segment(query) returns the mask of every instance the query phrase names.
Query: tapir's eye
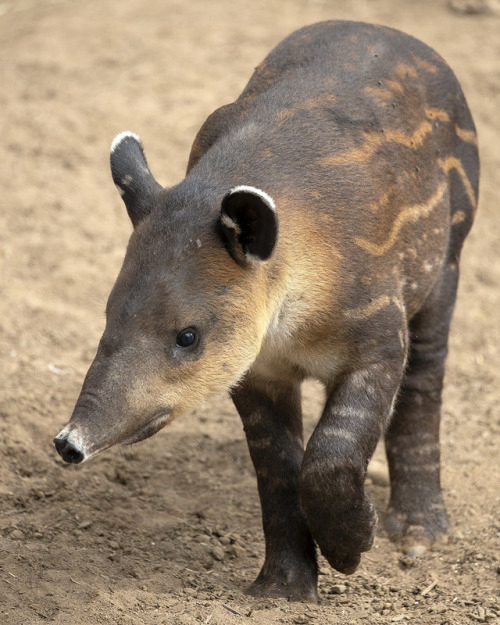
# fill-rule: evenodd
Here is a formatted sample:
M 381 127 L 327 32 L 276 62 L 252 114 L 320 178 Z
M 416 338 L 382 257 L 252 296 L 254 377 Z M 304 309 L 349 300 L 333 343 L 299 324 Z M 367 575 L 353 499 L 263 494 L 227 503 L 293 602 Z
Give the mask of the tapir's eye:
M 177 336 L 176 342 L 177 346 L 184 348 L 190 347 L 195 343 L 196 339 L 196 333 L 192 328 L 188 328 L 181 331 Z

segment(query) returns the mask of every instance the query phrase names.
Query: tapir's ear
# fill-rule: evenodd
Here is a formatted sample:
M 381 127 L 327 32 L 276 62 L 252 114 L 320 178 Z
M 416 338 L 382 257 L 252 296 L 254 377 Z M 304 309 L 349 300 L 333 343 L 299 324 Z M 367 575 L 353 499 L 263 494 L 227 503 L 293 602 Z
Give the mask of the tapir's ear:
M 276 243 L 278 230 L 278 221 L 274 202 L 268 194 L 261 190 L 251 186 L 238 186 L 230 191 L 222 200 L 220 222 L 224 239 L 231 255 L 239 264 L 246 265 L 266 261 L 272 254 Z
M 125 204 L 130 218 L 134 227 L 150 212 L 162 188 L 153 177 L 147 164 L 139 137 L 135 134 L 127 131 L 116 136 L 111 145 L 110 163 L 113 180 Z

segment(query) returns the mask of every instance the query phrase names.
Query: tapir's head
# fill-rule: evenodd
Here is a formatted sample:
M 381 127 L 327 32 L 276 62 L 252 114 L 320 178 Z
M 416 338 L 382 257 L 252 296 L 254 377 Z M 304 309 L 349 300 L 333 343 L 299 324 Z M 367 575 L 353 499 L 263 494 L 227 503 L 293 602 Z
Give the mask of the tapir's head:
M 53 440 L 64 461 L 78 463 L 117 443 L 131 443 L 149 437 L 178 415 L 190 409 L 209 396 L 235 385 L 255 360 L 270 320 L 269 289 L 264 265 L 274 251 L 277 235 L 277 220 L 273 200 L 264 192 L 248 185 L 223 190 L 188 179 L 173 189 L 164 189 L 155 181 L 147 165 L 139 139 L 131 133 L 122 133 L 112 142 L 111 167 L 114 181 L 123 199 L 134 227 L 122 268 L 107 304 L 105 330 L 69 423 Z

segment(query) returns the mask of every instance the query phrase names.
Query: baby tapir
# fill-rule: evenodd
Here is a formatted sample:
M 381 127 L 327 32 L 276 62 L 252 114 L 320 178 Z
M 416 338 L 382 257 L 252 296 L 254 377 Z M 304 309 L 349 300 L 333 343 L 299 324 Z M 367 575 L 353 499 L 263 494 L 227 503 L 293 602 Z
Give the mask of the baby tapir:
M 349 574 L 356 570 L 362 553 L 371 547 L 378 515 L 363 489 L 367 464 L 381 436 L 385 436 L 392 485 L 386 528 L 411 553 L 416 554 L 449 530 L 440 485 L 439 417 L 448 332 L 457 290 L 460 251 L 475 214 L 478 189 L 478 146 L 473 122 L 458 81 L 442 58 L 421 42 L 392 29 L 353 22 L 330 21 L 303 28 L 285 39 L 258 67 L 238 100 L 212 113 L 194 139 L 185 180 L 171 188 L 161 188 L 149 171 L 138 136 L 128 132 L 118 135 L 111 146 L 111 171 L 134 227 L 121 271 L 107 303 L 107 325 L 70 421 L 54 440 L 58 451 L 66 462 L 83 462 L 116 443 L 132 443 L 150 436 L 212 394 L 228 389 L 242 419 L 257 476 L 266 545 L 265 563 L 249 592 L 314 600 L 317 596 L 316 544 L 334 569 Z M 327 395 L 325 409 L 304 451 L 302 431 L 300 384 L 308 376 L 322 381 Z

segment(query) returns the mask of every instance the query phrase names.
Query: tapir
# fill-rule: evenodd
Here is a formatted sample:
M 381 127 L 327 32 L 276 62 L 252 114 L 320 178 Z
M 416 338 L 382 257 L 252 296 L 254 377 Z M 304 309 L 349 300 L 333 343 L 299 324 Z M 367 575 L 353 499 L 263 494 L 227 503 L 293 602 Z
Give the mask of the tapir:
M 335 570 L 352 574 L 373 542 L 378 516 L 364 489 L 367 465 L 380 438 L 384 436 L 392 489 L 385 524 L 390 536 L 415 556 L 449 531 L 441 489 L 439 431 L 441 397 L 450 323 L 456 297 L 461 248 L 476 213 L 479 171 L 478 146 L 474 124 L 459 83 L 445 61 L 427 45 L 392 28 L 346 21 L 328 21 L 299 29 L 279 44 L 256 69 L 239 98 L 211 114 L 198 132 L 190 153 L 185 180 L 164 189 L 150 173 L 139 137 L 130 131 L 119 134 L 111 145 L 111 172 L 133 226 L 124 262 L 107 303 L 105 329 L 68 425 L 55 437 L 55 447 L 65 461 L 80 464 L 113 445 L 144 440 L 211 395 L 228 390 L 242 419 L 257 478 L 266 548 L 263 566 L 249 594 L 317 600 L 317 547 Z M 301 409 L 301 382 L 313 377 L 323 384 L 326 398 L 323 412 L 304 449 Z

